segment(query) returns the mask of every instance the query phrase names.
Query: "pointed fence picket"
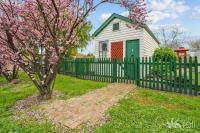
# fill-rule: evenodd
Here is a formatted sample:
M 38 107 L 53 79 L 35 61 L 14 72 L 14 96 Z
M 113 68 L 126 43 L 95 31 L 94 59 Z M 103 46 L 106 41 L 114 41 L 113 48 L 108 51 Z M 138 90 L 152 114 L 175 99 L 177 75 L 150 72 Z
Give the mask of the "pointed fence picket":
M 133 59 L 133 58 L 130 59 L 126 58 L 122 60 L 102 58 L 81 59 L 83 58 L 73 60 L 67 59 L 63 60 L 60 65 L 59 69 L 59 73 L 62 74 L 74 76 L 78 78 L 89 80 L 99 81 L 106 82 L 111 82 L 128 83 L 135 84 L 141 87 L 164 91 L 182 93 L 182 94 L 197 95 L 200 91 L 200 86 L 199 82 L 200 78 L 200 72 L 198 71 L 200 66 L 197 61 L 197 57 L 193 58 L 191 57 L 187 57 L 176 59 L 166 59 L 161 61 L 157 61 L 153 58 L 142 57 L 142 58 Z

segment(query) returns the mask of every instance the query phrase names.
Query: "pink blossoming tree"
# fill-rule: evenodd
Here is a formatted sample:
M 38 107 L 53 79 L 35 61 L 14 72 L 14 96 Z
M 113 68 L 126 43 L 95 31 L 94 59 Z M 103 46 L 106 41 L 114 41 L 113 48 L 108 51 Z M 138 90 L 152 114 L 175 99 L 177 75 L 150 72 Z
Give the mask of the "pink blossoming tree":
M 67 51 L 73 48 L 76 48 L 80 46 L 78 42 L 82 39 L 81 30 L 88 24 L 87 19 L 88 15 L 96 9 L 100 5 L 104 3 L 109 3 L 118 4 L 125 8 L 129 11 L 129 18 L 135 22 L 133 27 L 137 27 L 145 23 L 146 10 L 144 0 L 73 0 L 4 0 L 0 1 L 0 47 L 0 51 L 4 51 L 4 54 L 8 56 L 2 60 L 6 60 L 6 58 L 20 67 L 30 78 L 38 89 L 40 93 L 39 98 L 43 99 L 47 99 L 51 98 L 52 91 L 57 72 L 58 64 L 63 58 Z
M 13 63 L 10 59 L 12 55 L 11 56 L 11 52 L 6 51 L 9 49 L 5 49 L 7 48 L 3 46 L 5 45 L 0 45 L 1 46 L 2 46 L 0 50 L 0 74 L 2 74 L 8 82 L 10 82 L 18 78 L 18 66 Z

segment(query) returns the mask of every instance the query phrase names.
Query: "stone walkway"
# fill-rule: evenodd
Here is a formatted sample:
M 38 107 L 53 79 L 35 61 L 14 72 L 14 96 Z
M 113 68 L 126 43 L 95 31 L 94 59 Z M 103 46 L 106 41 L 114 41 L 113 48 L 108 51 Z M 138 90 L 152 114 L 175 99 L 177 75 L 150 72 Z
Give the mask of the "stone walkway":
M 66 101 L 64 100 L 56 100 L 49 104 L 44 106 L 43 108 L 48 118 L 52 120 L 55 124 L 60 124 L 69 128 L 73 129 L 84 123 L 88 123 L 88 122 L 93 125 L 104 117 L 105 112 L 107 109 L 115 104 L 121 99 L 135 88 L 135 86 L 133 85 L 121 84 L 114 83 L 116 84 L 111 84 L 104 88 L 95 90 L 83 95 L 78 97 L 72 98 Z

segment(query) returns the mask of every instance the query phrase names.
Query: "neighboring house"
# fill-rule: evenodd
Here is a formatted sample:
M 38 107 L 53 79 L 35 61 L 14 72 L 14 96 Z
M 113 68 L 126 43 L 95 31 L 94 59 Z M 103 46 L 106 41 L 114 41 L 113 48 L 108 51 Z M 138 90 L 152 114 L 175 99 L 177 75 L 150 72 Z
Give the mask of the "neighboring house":
M 199 64 L 200 62 L 200 50 L 192 49 L 189 50 L 191 56 L 197 56 L 198 62 Z
M 134 57 L 149 57 L 153 55 L 155 49 L 159 47 L 159 42 L 152 32 L 146 25 L 142 28 L 142 27 L 137 29 L 131 28 L 130 28 L 126 25 L 133 23 L 129 18 L 119 15 L 114 13 L 94 32 L 93 36 L 95 44 L 95 57 L 98 58 L 115 58 L 122 59 L 125 57 L 129 58 Z

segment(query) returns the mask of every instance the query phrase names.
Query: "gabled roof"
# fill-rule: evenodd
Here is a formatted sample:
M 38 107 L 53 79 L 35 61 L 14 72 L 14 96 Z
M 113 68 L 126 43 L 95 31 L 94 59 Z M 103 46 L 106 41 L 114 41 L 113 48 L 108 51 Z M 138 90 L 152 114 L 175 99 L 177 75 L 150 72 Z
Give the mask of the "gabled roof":
M 116 18 L 117 18 L 126 22 L 130 23 L 134 23 L 135 22 L 131 20 L 127 17 L 125 17 L 121 15 L 114 13 L 99 27 L 92 35 L 92 37 L 96 37 L 102 30 L 110 24 L 110 22 Z M 147 25 L 144 25 L 143 27 L 151 36 L 159 45 L 160 43 L 153 33 L 149 28 Z

